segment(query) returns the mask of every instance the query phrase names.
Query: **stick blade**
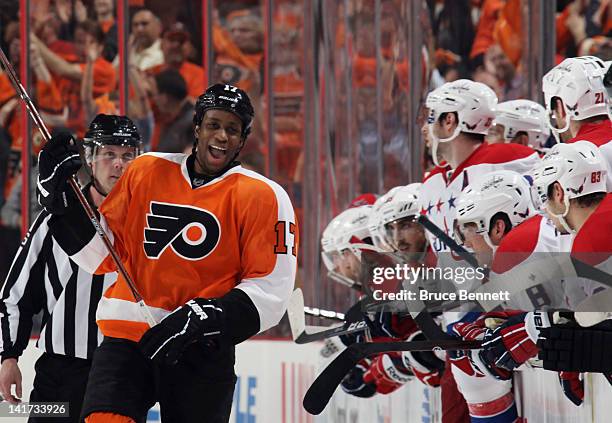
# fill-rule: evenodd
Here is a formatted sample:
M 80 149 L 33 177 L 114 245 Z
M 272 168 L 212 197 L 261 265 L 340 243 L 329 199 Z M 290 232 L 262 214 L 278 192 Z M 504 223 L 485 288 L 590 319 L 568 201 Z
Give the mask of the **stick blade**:
M 302 290 L 299 288 L 295 289 L 290 298 L 287 309 L 287 313 L 292 335 L 292 339 L 295 341 L 305 332 L 306 328 L 304 309 L 304 299 Z
M 309 414 L 318 415 L 325 409 L 335 391 L 346 375 L 363 357 L 355 350 L 351 348 L 347 348 L 338 355 L 319 375 L 315 380 L 306 393 L 303 400 L 303 407 Z

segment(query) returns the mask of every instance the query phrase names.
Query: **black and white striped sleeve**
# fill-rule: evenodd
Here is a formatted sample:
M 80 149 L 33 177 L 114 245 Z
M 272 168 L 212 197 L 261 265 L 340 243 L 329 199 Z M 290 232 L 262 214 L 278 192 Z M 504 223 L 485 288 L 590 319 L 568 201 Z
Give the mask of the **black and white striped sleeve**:
M 48 229 L 48 221 L 51 216 L 44 211 L 39 214 L 22 243 L 14 259 L 7 277 L 3 284 L 0 296 L 0 354 L 3 360 L 7 358 L 18 358 L 27 346 L 31 333 L 34 315 L 43 309 L 46 295 L 44 284 L 44 277 L 46 257 L 50 254 L 53 244 L 53 239 Z

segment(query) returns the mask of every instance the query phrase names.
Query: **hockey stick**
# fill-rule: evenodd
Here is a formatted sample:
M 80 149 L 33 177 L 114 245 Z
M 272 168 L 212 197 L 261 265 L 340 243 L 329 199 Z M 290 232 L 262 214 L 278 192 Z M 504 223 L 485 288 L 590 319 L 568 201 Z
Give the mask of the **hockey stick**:
M 304 304 L 303 293 L 301 289 L 297 288 L 293 293 L 288 304 L 287 313 L 294 342 L 302 344 L 323 340 L 332 337 L 357 332 L 364 331 L 367 327 L 366 321 L 344 321 L 342 325 L 330 328 L 316 327 L 317 330 L 309 333 L 308 330 L 314 327 L 307 327 L 305 320 L 305 308 Z
M 425 229 L 448 246 L 450 250 L 467 262 L 474 268 L 478 268 L 479 265 L 474 255 L 458 244 L 449 236 L 424 215 L 420 215 L 417 220 Z
M 119 272 L 125 280 L 146 321 L 151 327 L 157 324 L 151 312 L 145 303 L 128 273 L 108 236 L 102 228 L 98 220 L 94 211 L 87 201 L 80 189 L 75 177 L 73 175 L 68 181 L 78 200 L 84 209 L 93 226 L 107 248 Z M 26 106 L 32 119 L 41 132 L 45 142 L 50 142 L 51 135 L 43 120 L 28 94 L 19 79 L 12 65 L 5 54 L 2 48 L 0 48 L 0 61 L 4 67 L 13 86 L 19 96 Z
M 481 345 L 481 341 L 464 341 L 455 339 L 447 341 L 423 341 L 401 342 L 369 343 L 356 343 L 349 346 L 334 359 L 318 376 L 308 390 L 303 401 L 303 405 L 306 411 L 314 415 L 320 414 L 328 403 L 334 392 L 348 372 L 361 360 L 371 355 L 396 351 L 417 351 L 450 350 L 479 349 Z
M 456 338 L 444 332 L 432 317 L 424 302 L 419 300 L 417 296 L 414 300 L 410 300 L 409 307 L 405 302 L 402 308 L 404 312 L 409 312 L 412 318 L 422 332 L 429 340 L 436 341 L 445 341 L 456 340 Z M 374 252 L 362 251 L 362 278 L 367 279 L 372 272 L 374 266 L 392 266 L 399 263 L 399 257 L 390 255 L 382 255 Z M 362 280 L 362 285 L 367 296 L 373 299 L 373 293 L 369 285 L 366 280 Z M 386 262 L 381 262 L 381 259 L 391 260 Z

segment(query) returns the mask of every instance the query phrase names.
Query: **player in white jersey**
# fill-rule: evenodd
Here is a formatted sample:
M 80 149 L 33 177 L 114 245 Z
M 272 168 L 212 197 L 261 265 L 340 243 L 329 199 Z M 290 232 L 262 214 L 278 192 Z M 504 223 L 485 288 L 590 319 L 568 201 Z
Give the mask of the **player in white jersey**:
M 438 164 L 442 160 L 448 163 L 449 169 L 438 168 L 430 173 L 423 183 L 420 199 L 420 213 L 428 218 L 450 236 L 455 215 L 457 199 L 462 190 L 479 177 L 493 171 L 506 169 L 523 173 L 529 170 L 538 159 L 538 154 L 531 148 L 517 144 L 488 144 L 484 142 L 495 116 L 497 98 L 493 91 L 486 85 L 468 80 L 459 80 L 445 84 L 428 94 L 426 105 L 430 112 L 428 120 L 434 161 Z M 443 421 L 450 421 L 462 414 L 462 419 L 467 419 L 467 409 L 459 410 L 461 396 L 457 394 L 452 380 L 446 382 L 442 381 L 442 393 Z M 447 267 L 468 266 L 466 262 L 455 260 L 450 254 L 448 247 L 439 240 L 428 234 L 428 239 L 437 258 L 438 266 Z M 479 281 L 466 281 L 461 288 L 470 289 Z M 457 318 L 446 315 L 448 323 L 453 323 Z M 444 378 L 448 378 L 451 372 L 446 372 Z
M 600 151 L 592 143 L 581 141 L 571 144 L 561 144 L 554 147 L 533 172 L 534 180 L 533 190 L 538 204 L 551 218 L 559 230 L 573 234 L 571 256 L 604 273 L 604 277 L 612 273 L 610 217 L 612 217 L 612 195 L 606 192 L 605 180 L 607 168 Z M 585 300 L 592 307 L 574 315 L 576 320 L 583 328 L 570 325 L 554 325 L 539 331 L 541 352 L 540 356 L 544 361 L 545 368 L 564 370 L 602 372 L 609 376 L 612 370 L 612 326 L 609 319 L 612 302 L 611 290 L 593 281 L 585 288 L 591 296 Z M 567 344 L 555 342 L 559 339 L 571 340 Z M 576 349 L 576 339 L 580 339 L 580 349 Z
M 546 212 L 560 234 L 572 234 L 582 226 L 585 220 L 600 204 L 605 196 L 605 177 L 606 165 L 600 152 L 593 144 L 586 142 L 579 142 L 572 144 L 561 144 L 554 146 L 533 170 L 533 199 L 537 208 Z M 548 315 L 540 310 L 512 317 L 494 329 L 486 331 L 483 346 L 485 361 L 494 364 L 499 368 L 513 370 L 538 353 L 536 345 L 539 333 L 552 323 Z M 550 242 L 550 229 L 535 217 L 524 223 L 508 235 L 507 246 L 500 247 L 493 268 L 496 275 L 505 275 L 505 280 L 514 280 L 518 283 L 523 283 L 528 272 L 522 272 L 523 277 L 518 276 L 521 270 L 518 262 L 524 266 L 533 265 L 551 267 L 552 263 L 542 264 L 543 260 L 533 259 L 533 252 L 549 249 L 553 253 L 556 244 L 559 252 L 565 235 L 558 237 L 560 243 Z M 581 403 L 584 395 L 581 381 L 577 372 L 560 372 L 560 381 L 566 396 L 577 405 Z M 580 279 L 581 289 L 587 293 L 594 293 L 598 289 L 598 284 Z M 536 296 L 536 301 L 551 300 L 543 293 L 554 291 L 543 287 Z M 526 253 L 523 261 L 521 257 L 500 256 L 504 253 Z M 576 278 L 564 280 L 566 285 L 576 285 L 580 282 Z M 548 368 L 562 370 L 581 370 L 577 369 L 548 366 Z M 536 304 L 534 309 L 540 309 L 545 304 Z M 539 229 L 538 236 L 534 236 L 534 229 Z M 558 307 L 564 304 L 553 304 Z
M 608 169 L 612 169 L 612 121 L 610 120 L 612 101 L 604 83 L 606 72 L 612 62 L 604 62 L 599 58 L 591 56 L 568 58 L 552 69 L 543 78 L 543 89 L 546 108 L 549 116 L 548 123 L 557 140 L 562 139 L 568 143 L 584 140 L 588 141 L 599 147 L 608 165 Z M 607 187 L 608 192 L 612 190 L 612 172 L 608 172 Z

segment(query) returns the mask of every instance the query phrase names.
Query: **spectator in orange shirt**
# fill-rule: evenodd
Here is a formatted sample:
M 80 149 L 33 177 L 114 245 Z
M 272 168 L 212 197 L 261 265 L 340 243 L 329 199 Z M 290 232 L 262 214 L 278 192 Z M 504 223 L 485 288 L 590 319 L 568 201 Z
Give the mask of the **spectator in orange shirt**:
M 161 47 L 164 57 L 164 63 L 150 68 L 146 71 L 151 75 L 155 75 L 169 68 L 174 68 L 181 74 L 187 85 L 188 95 L 191 99 L 195 99 L 205 91 L 205 74 L 203 68 L 186 60 L 186 50 L 185 46 L 190 37 L 183 24 L 179 22 L 177 22 L 166 29 L 163 34 L 161 43 Z
M 93 2 L 96 19 L 105 35 L 103 54 L 104 59 L 110 62 L 112 62 L 117 54 L 118 50 L 117 37 L 118 36 L 117 31 L 118 31 L 114 15 L 114 0 L 95 0 Z
M 92 45 L 102 48 L 104 41 L 104 35 L 98 24 L 92 21 L 85 21 L 77 25 L 75 32 L 76 63 L 70 63 L 53 52 L 33 34 L 31 36 L 32 42 L 37 46 L 44 61 L 56 78 L 58 82 L 64 104 L 68 107 L 69 112 L 67 126 L 72 130 L 76 132 L 79 137 L 83 137 L 86 123 L 85 115 L 81 101 L 81 82 L 85 71 L 87 50 Z M 116 73 L 112 64 L 100 56 L 93 62 L 93 97 L 99 102 L 107 102 L 109 94 L 116 88 Z
M 261 77 L 263 53 L 263 25 L 260 17 L 245 9 L 230 13 L 227 18 L 228 26 L 227 30 L 217 26 L 214 31 L 214 43 L 217 56 L 215 62 L 215 79 L 224 83 L 235 85 L 247 91 L 254 99 L 253 104 L 257 103 L 261 88 Z
M 505 0 L 485 0 L 482 6 L 480 20 L 479 20 L 476 33 L 470 54 L 470 59 L 474 60 L 477 64 L 481 64 L 485 53 L 494 42 L 494 31 L 495 25 L 505 4 Z

